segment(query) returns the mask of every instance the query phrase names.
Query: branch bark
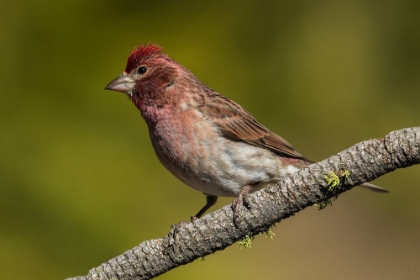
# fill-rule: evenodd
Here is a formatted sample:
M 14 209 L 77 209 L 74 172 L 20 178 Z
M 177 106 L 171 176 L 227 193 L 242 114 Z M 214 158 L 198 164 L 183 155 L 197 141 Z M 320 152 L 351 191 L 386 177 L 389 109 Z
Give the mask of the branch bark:
M 315 163 L 292 175 L 283 179 L 274 186 L 268 187 L 250 196 L 250 202 L 253 207 L 249 210 L 243 208 L 241 223 L 237 228 L 232 222 L 232 208 L 228 205 L 193 222 L 186 222 L 178 225 L 169 232 L 167 236 L 157 239 L 145 241 L 139 245 L 89 271 L 88 275 L 66 279 L 68 280 L 151 279 L 172 269 L 223 249 L 248 236 L 252 236 L 266 231 L 274 224 L 298 212 L 307 207 L 334 197 L 362 183 L 370 181 L 398 168 L 403 168 L 420 163 L 420 127 L 414 127 L 391 132 L 384 138 L 373 139 L 359 143 L 321 162 Z M 337 172 L 341 170 L 350 171 L 350 176 L 343 179 L 342 184 L 333 191 L 329 191 L 324 176 L 330 172 Z

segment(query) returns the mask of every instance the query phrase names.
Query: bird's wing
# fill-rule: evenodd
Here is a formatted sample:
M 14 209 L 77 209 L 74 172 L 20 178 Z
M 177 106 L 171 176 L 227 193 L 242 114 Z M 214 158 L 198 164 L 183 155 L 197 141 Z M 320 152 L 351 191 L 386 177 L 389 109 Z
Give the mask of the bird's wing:
M 252 145 L 268 149 L 279 155 L 309 161 L 295 150 L 293 146 L 281 137 L 268 129 L 260 123 L 249 113 L 238 104 L 220 95 L 217 95 L 207 99 L 201 110 L 205 116 L 212 120 L 215 124 L 219 126 L 221 133 L 225 136 L 232 139 L 243 141 Z

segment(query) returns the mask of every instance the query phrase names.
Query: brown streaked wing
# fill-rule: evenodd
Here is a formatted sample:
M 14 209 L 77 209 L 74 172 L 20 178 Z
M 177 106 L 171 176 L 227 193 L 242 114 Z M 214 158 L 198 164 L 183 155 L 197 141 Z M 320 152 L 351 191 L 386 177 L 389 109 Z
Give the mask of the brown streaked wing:
M 268 129 L 260 123 L 249 113 L 236 103 L 220 95 L 214 95 L 207 98 L 203 106 L 199 108 L 205 115 L 219 126 L 223 134 L 229 138 L 246 142 L 252 145 L 268 149 L 281 156 L 285 156 L 299 159 L 308 160 L 295 150 L 293 146 L 284 139 Z

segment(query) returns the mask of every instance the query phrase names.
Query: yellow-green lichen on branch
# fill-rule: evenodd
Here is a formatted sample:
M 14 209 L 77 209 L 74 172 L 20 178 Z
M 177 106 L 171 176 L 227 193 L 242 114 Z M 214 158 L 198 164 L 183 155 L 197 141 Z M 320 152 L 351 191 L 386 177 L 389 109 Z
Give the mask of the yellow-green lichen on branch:
M 265 232 L 267 237 L 271 239 L 272 241 L 274 238 L 275 234 L 272 229 L 273 229 L 273 226 L 270 226 L 268 230 Z
M 336 173 L 331 171 L 324 175 L 323 176 L 327 183 L 328 191 L 332 191 L 338 186 L 341 184 L 341 180 L 350 176 L 350 172 L 347 170 L 341 169 Z
M 331 199 L 328 199 L 324 200 L 319 203 L 314 204 L 314 207 L 317 207 L 319 211 L 320 210 L 321 210 L 325 208 L 329 205 L 332 206 L 332 201 Z
M 252 242 L 255 238 L 255 236 L 251 236 L 247 235 L 240 241 L 239 240 L 239 245 L 240 249 L 247 248 L 251 248 Z M 274 239 L 275 234 L 273 231 L 273 227 L 275 226 L 270 226 L 265 232 L 266 236 L 272 240 Z M 257 235 L 261 235 L 264 233 L 262 232 L 261 232 Z
M 239 245 L 240 249 L 246 248 L 248 248 L 246 249 L 251 248 L 252 242 L 252 241 L 254 238 L 252 235 L 251 237 L 247 235 L 240 241 L 239 240 Z
M 341 184 L 343 178 L 346 178 L 350 176 L 350 172 L 348 170 L 340 169 L 337 173 L 333 172 L 329 172 L 325 175 L 323 175 L 324 178 L 327 183 L 328 192 L 335 190 L 335 188 Z M 321 210 L 325 208 L 329 205 L 332 205 L 332 201 L 331 199 L 327 199 L 325 200 L 324 200 L 319 203 L 313 205 L 319 209 L 317 210 Z

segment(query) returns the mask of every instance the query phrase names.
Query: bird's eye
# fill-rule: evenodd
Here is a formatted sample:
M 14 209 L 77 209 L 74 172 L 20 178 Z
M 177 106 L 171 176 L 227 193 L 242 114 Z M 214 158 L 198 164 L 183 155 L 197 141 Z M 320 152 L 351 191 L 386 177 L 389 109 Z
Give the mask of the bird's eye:
M 140 66 L 137 70 L 138 74 L 142 74 L 141 75 L 147 72 L 147 68 L 144 66 Z

